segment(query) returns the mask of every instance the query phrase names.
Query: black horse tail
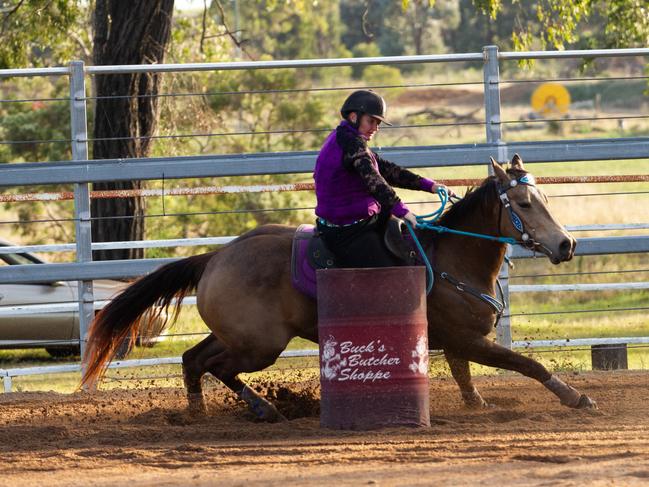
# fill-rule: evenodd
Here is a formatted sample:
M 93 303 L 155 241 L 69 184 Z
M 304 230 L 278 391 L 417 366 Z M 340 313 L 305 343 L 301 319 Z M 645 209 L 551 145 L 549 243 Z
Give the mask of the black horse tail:
M 135 343 L 138 335 L 149 338 L 160 334 L 169 321 L 174 322 L 180 310 L 180 304 L 187 294 L 196 288 L 210 259 L 214 257 L 216 251 L 187 258 L 164 265 L 152 273 L 137 280 L 115 297 L 96 316 L 89 329 L 87 346 L 83 359 L 86 365 L 81 384 L 93 386 L 104 374 L 108 365 L 120 348 L 127 342 L 127 350 L 131 350 Z M 167 311 L 176 299 L 170 319 Z

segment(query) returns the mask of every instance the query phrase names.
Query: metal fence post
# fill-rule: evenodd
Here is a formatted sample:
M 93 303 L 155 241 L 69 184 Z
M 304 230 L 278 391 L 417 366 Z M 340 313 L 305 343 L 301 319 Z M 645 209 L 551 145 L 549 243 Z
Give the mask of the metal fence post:
M 88 160 L 86 96 L 84 70 L 84 63 L 80 61 L 72 61 L 70 65 L 70 92 L 72 159 L 78 161 L 84 161 Z M 91 223 L 89 183 L 77 183 L 74 192 L 75 210 L 76 260 L 80 263 L 92 261 L 91 236 Z M 79 331 L 80 349 L 82 360 L 82 374 L 85 369 L 83 359 L 86 348 L 88 328 L 94 317 L 93 281 L 78 281 L 79 323 Z
M 496 151 L 496 158 L 500 163 L 507 162 L 506 146 L 502 140 L 500 92 L 499 80 L 498 46 L 484 46 L 483 50 L 484 60 L 483 70 L 484 78 L 484 95 L 486 130 L 486 140 L 488 144 L 493 144 Z M 507 263 L 503 263 L 499 273 L 498 278 L 502 284 L 505 309 L 496 331 L 496 339 L 499 344 L 511 349 L 512 345 L 511 323 L 509 301 L 509 271 Z M 493 176 L 493 169 L 489 163 L 488 168 L 489 174 Z M 511 248 L 507 248 L 507 255 L 511 254 Z
M 4 371 L 3 379 L 4 393 L 8 393 L 12 392 L 12 378 L 9 374 L 8 372 Z
M 502 145 L 504 150 L 502 139 L 500 108 L 499 73 L 498 50 L 498 46 L 485 46 L 483 49 L 484 63 L 483 67 L 484 83 L 484 94 L 486 129 L 486 141 L 490 144 Z M 503 151 L 502 154 L 499 148 L 497 160 L 502 163 L 507 154 Z

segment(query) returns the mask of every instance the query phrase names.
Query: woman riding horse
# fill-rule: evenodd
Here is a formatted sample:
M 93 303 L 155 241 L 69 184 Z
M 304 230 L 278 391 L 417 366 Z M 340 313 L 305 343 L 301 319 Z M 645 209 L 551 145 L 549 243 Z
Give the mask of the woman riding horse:
M 368 147 L 368 143 L 379 129 L 381 122 L 390 125 L 385 119 L 387 107 L 384 98 L 370 90 L 359 90 L 351 94 L 345 101 L 340 111 L 343 121 L 327 138 L 317 158 L 314 174 L 317 202 L 316 211 L 318 232 L 327 246 L 336 255 L 340 267 L 383 267 L 399 265 L 397 260 L 386 248 L 383 238 L 387 222 L 391 215 L 407 220 L 414 228 L 417 224 L 415 216 L 397 196 L 391 185 L 402 188 L 432 192 L 445 187 L 382 158 Z
M 294 289 L 291 282 L 291 249 L 295 228 L 283 225 L 264 225 L 246 233 L 219 250 L 173 262 L 138 280 L 110 302 L 96 317 L 89 332 L 83 383 L 94 384 L 105 371 L 108 363 L 127 337 L 132 347 L 138 334 L 149 336 L 156 322 L 147 309 L 161 310 L 175 303 L 176 311 L 186 293 L 196 288 L 198 312 L 213 333 L 182 355 L 183 373 L 191 411 L 205 411 L 200 377 L 209 372 L 240 396 L 261 419 L 272 421 L 284 419 L 275 407 L 240 380 L 239 373 L 259 371 L 273 364 L 292 338 L 297 336 L 318 342 L 316 301 Z M 469 361 L 519 372 L 538 381 L 559 398 L 562 404 L 574 408 L 596 407 L 593 401 L 570 386 L 533 359 L 494 343 L 487 335 L 493 330 L 497 314 L 479 295 L 494 296 L 497 276 L 505 255 L 506 244 L 499 242 L 446 233 L 438 235 L 423 228 L 417 233 L 425 251 L 431 256 L 434 247 L 436 272 L 440 275 L 426 301 L 430 349 L 442 349 L 467 406 L 480 407 L 486 404 L 471 381 Z M 468 232 L 511 237 L 528 248 L 545 254 L 555 264 L 572 259 L 576 242 L 549 212 L 544 194 L 534 185 L 532 176 L 526 172 L 521 159 L 516 154 L 508 171 L 492 160 L 495 176 L 488 178 L 443 215 L 440 225 Z M 451 276 L 476 292 L 466 292 L 441 275 Z

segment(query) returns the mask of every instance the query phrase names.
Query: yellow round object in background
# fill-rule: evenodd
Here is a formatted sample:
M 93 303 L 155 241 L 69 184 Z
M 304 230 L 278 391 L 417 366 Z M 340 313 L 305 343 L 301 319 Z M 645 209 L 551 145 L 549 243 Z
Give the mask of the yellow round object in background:
M 557 83 L 544 83 L 537 88 L 533 93 L 531 97 L 531 103 L 533 110 L 545 116 L 553 114 L 563 114 L 567 113 L 570 106 L 570 95 L 568 91 L 564 86 Z

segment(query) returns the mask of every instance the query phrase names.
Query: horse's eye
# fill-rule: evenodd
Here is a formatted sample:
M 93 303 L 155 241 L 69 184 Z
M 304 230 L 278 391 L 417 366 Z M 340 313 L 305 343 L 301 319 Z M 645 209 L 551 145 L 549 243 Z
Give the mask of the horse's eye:
M 520 208 L 527 209 L 531 208 L 531 203 L 529 202 L 521 202 L 523 203 L 518 203 L 518 205 Z

